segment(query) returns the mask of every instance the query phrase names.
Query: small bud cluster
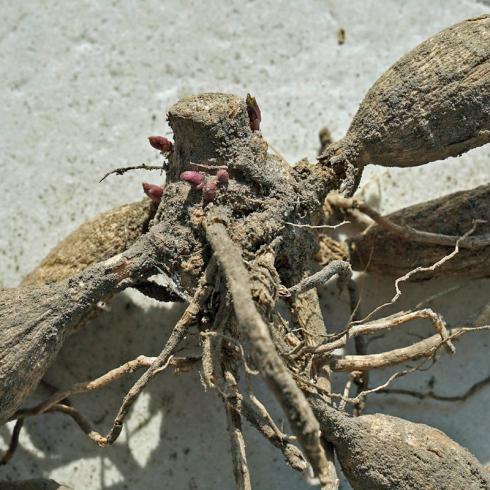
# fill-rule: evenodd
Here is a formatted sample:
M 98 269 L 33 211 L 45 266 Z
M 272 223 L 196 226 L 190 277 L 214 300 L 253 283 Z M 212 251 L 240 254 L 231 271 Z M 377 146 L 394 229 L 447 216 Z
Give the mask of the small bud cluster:
M 229 174 L 227 169 L 223 168 L 219 168 L 216 173 L 216 177 L 208 181 L 204 173 L 197 171 L 185 171 L 180 174 L 180 180 L 188 183 L 195 189 L 202 190 L 203 202 L 208 203 L 214 201 L 218 192 L 219 186 L 226 186 L 229 181 Z M 170 153 L 173 149 L 173 142 L 162 136 L 150 136 L 148 139 L 151 146 L 163 153 Z M 143 191 L 153 202 L 160 203 L 164 190 L 163 188 L 154 184 L 147 183 L 143 183 Z M 254 98 L 251 107 L 252 112 L 250 118 L 251 129 L 259 129 L 260 119 L 260 112 Z
M 187 182 L 194 188 L 198 190 L 202 190 L 203 201 L 206 203 L 212 202 L 216 197 L 218 191 L 218 187 L 227 185 L 229 181 L 229 174 L 227 170 L 223 168 L 219 168 L 216 174 L 216 177 L 208 181 L 202 172 L 194 171 L 185 171 L 180 174 L 180 180 Z

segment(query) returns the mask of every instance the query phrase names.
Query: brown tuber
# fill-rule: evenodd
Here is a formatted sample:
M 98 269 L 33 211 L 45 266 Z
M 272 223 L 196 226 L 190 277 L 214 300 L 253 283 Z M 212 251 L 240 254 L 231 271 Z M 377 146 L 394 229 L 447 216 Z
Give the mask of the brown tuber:
M 450 253 L 455 247 L 454 240 L 464 235 L 477 223 L 475 231 L 462 242 L 458 254 L 435 269 L 418 273 L 413 276 L 414 280 L 425 279 L 437 276 L 452 276 L 477 278 L 490 276 L 490 191 L 490 184 L 480 186 L 474 189 L 458 192 L 400 210 L 387 216 L 389 220 L 407 230 L 414 229 L 418 231 L 429 232 L 454 239 L 448 245 L 419 241 L 409 235 L 403 236 L 377 224 L 368 228 L 365 232 L 348 240 L 351 264 L 354 270 L 366 271 L 379 274 L 403 275 L 414 269 L 414 264 L 421 267 L 429 267 Z
M 148 230 L 149 224 L 156 211 L 156 204 L 146 198 L 141 201 L 123 205 L 114 209 L 99 214 L 79 227 L 58 244 L 42 261 L 32 272 L 25 277 L 21 284 L 23 286 L 29 286 L 47 284 L 60 281 L 76 274 L 90 265 L 106 260 L 126 250 L 143 234 Z
M 395 417 L 380 414 L 368 415 L 352 418 L 328 406 L 323 400 L 315 399 L 310 401 L 315 414 L 320 423 L 323 436 L 333 444 L 344 473 L 355 490 L 378 490 L 451 489 L 482 490 L 490 488 L 490 473 L 466 450 L 440 431 L 424 424 L 415 423 Z
M 429 38 L 399 60 L 378 79 L 365 96 L 344 138 L 329 146 L 320 159 L 345 178 L 344 188 L 350 195 L 354 192 L 365 165 L 374 164 L 387 166 L 410 167 L 459 155 L 473 148 L 484 145 L 490 141 L 490 15 L 484 15 L 467 20 L 448 28 Z
M 81 226 L 56 246 L 32 273 L 26 276 L 19 289 L 0 289 L 1 332 L 0 367 L 0 423 L 4 422 L 19 406 L 22 401 L 37 385 L 48 367 L 54 359 L 66 336 L 79 329 L 95 313 L 95 302 L 80 303 L 80 295 L 84 295 L 84 281 L 69 281 L 73 276 L 92 266 L 103 261 L 113 262 L 114 255 L 121 254 L 148 230 L 149 223 L 157 208 L 148 198 L 140 202 L 124 205 L 99 215 Z M 62 308 L 57 311 L 51 306 L 63 297 Z M 115 293 L 108 291 L 99 298 L 103 301 Z M 118 283 L 117 273 L 113 275 L 113 285 Z M 63 284 L 69 285 L 69 291 L 63 292 Z M 100 280 L 96 289 L 104 286 Z M 25 305 L 21 310 L 18 304 Z M 110 275 L 106 278 L 111 281 Z

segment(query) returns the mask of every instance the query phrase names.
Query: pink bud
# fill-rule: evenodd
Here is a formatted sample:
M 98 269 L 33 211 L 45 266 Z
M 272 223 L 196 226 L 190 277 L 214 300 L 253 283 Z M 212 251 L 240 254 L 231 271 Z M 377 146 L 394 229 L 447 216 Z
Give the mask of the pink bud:
M 196 171 L 185 171 L 180 174 L 180 180 L 187 182 L 197 189 L 202 189 L 205 178 L 204 174 L 201 173 Z
M 228 183 L 229 179 L 229 174 L 227 170 L 225 169 L 219 169 L 216 174 L 218 182 L 221 184 L 225 184 Z
M 215 198 L 217 193 L 217 182 L 215 179 L 204 184 L 203 189 L 203 200 L 206 204 L 207 203 L 214 201 Z
M 150 136 L 148 139 L 151 146 L 156 149 L 164 153 L 169 153 L 173 148 L 173 143 L 169 140 L 166 138 L 162 136 Z
M 161 200 L 163 193 L 163 188 L 154 184 L 148 183 L 147 184 L 146 182 L 142 184 L 144 192 L 151 200 L 157 203 L 159 203 Z
M 255 98 L 249 94 L 247 94 L 246 101 L 247 110 L 249 118 L 250 123 L 250 127 L 252 131 L 256 131 L 260 129 L 261 117 L 261 112 L 259 107 Z

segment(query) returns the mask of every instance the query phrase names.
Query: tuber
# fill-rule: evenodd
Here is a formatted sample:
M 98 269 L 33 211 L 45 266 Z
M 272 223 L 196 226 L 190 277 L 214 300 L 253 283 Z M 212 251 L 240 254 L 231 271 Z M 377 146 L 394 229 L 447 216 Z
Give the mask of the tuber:
M 113 256 L 123 252 L 148 230 L 149 224 L 156 210 L 156 205 L 147 198 L 141 201 L 123 205 L 109 211 L 101 213 L 75 230 L 57 245 L 42 261 L 36 268 L 23 279 L 21 286 L 29 286 L 47 284 L 60 281 L 80 272 L 90 265 L 108 259 Z
M 343 471 L 354 490 L 396 490 L 452 489 L 481 490 L 490 488 L 490 475 L 474 456 L 439 430 L 424 424 L 415 423 L 395 417 L 380 414 L 366 415 L 353 418 L 329 406 L 323 400 L 310 398 L 310 403 L 316 416 L 320 423 L 323 437 L 333 444 Z
M 353 193 L 361 176 L 363 167 L 369 163 L 387 166 L 411 167 L 457 155 L 490 142 L 490 15 L 483 15 L 454 25 L 429 38 L 399 60 L 380 77 L 367 93 L 356 114 L 345 137 L 329 146 L 319 160 L 326 163 L 345 177 L 344 188 L 349 194 Z
M 477 278 L 490 276 L 490 247 L 487 242 L 490 235 L 490 185 L 486 184 L 470 190 L 458 192 L 400 210 L 387 216 L 392 222 L 407 228 L 458 238 L 470 231 L 474 223 L 478 222 L 475 231 L 464 240 L 468 246 L 461 246 L 459 252 L 452 258 L 433 270 L 417 273 L 412 279 L 425 279 L 437 276 L 452 276 Z M 402 276 L 412 270 L 415 266 L 428 267 L 449 254 L 454 248 L 454 244 L 447 246 L 416 241 L 409 236 L 403 237 L 377 224 L 370 227 L 363 233 L 348 240 L 351 264 L 354 270 L 365 270 L 372 273 Z

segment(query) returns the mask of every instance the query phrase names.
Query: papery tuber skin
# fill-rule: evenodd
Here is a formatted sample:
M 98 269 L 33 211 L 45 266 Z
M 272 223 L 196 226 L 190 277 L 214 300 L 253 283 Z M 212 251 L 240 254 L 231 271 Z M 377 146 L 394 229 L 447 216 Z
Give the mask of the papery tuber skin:
M 380 77 L 365 96 L 344 138 L 328 147 L 320 161 L 327 162 L 338 172 L 345 172 L 346 186 L 352 190 L 360 176 L 363 167 L 369 163 L 387 166 L 410 167 L 459 155 L 473 148 L 484 145 L 490 141 L 490 15 L 483 15 L 476 18 L 467 20 L 448 28 L 429 38 L 399 60 Z
M 328 406 L 322 399 L 309 399 L 315 414 L 320 423 L 323 436 L 334 445 L 342 469 L 354 490 L 422 490 L 426 489 L 443 490 L 488 490 L 490 486 L 490 474 L 469 451 L 462 447 L 442 432 L 425 424 L 414 423 L 400 418 L 380 414 L 366 415 L 353 418 Z
M 480 235 L 490 238 L 490 183 L 470 190 L 458 192 L 400 210 L 387 216 L 394 223 L 422 231 L 459 237 L 471 230 L 476 219 L 482 221 L 468 238 L 476 238 Z M 419 266 L 429 267 L 453 251 L 455 246 L 444 246 L 418 242 L 410 239 L 405 239 L 376 224 L 368 228 L 364 233 L 349 239 L 348 244 L 352 269 L 377 274 L 401 276 Z M 465 277 L 478 278 L 490 276 L 490 246 L 476 249 L 460 248 L 457 255 L 432 271 L 426 271 L 412 275 L 411 280 L 427 279 L 434 277 Z

